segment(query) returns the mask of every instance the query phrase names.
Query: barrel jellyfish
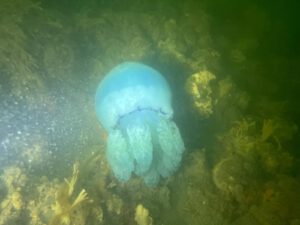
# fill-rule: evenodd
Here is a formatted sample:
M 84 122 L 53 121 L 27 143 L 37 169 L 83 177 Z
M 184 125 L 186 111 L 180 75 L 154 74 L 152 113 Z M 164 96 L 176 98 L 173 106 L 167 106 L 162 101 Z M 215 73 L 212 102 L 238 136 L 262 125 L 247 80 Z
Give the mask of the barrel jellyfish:
M 120 181 L 124 182 L 129 180 L 133 174 L 141 177 L 148 186 L 155 186 L 159 181 L 161 177 L 165 178 L 171 176 L 179 167 L 185 147 L 179 130 L 175 123 L 172 121 L 173 111 L 171 104 L 171 93 L 170 88 L 166 80 L 159 72 L 152 68 L 143 64 L 135 62 L 125 62 L 112 69 L 104 78 L 98 86 L 95 99 L 95 103 L 97 118 L 108 133 L 108 137 L 106 151 L 106 156 L 116 178 Z

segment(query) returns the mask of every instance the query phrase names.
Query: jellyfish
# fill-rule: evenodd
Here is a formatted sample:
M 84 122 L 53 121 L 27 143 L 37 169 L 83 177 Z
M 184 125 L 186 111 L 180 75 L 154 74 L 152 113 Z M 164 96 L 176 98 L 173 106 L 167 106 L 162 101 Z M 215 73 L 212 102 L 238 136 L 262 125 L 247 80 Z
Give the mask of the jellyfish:
M 95 99 L 95 104 L 97 117 L 101 124 L 108 133 L 108 137 L 106 149 L 106 156 L 109 164 L 116 178 L 120 181 L 125 182 L 129 180 L 133 174 L 141 177 L 148 186 L 153 186 L 157 185 L 161 177 L 166 178 L 174 174 L 180 165 L 182 156 L 185 149 L 184 144 L 179 129 L 172 119 L 173 111 L 171 104 L 171 90 L 165 78 L 156 70 L 146 65 L 135 62 L 126 62 L 117 66 L 108 73 L 100 83 L 97 89 Z

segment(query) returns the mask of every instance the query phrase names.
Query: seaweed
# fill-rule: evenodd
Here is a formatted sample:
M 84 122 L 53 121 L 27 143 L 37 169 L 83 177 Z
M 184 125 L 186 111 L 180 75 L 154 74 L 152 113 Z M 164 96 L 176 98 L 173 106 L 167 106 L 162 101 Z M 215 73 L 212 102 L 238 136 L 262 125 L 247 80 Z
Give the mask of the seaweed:
M 79 207 L 82 203 L 87 201 L 88 199 L 87 194 L 85 189 L 82 189 L 73 202 L 70 202 L 70 196 L 71 198 L 76 184 L 79 171 L 79 165 L 80 164 L 76 163 L 73 166 L 73 173 L 72 177 L 70 181 L 66 179 L 65 180 L 65 184 L 63 184 L 56 194 L 56 202 L 54 208 L 54 210 L 55 214 L 50 223 L 52 225 L 62 224 L 63 225 L 67 225 L 71 224 L 71 216 L 75 209 Z

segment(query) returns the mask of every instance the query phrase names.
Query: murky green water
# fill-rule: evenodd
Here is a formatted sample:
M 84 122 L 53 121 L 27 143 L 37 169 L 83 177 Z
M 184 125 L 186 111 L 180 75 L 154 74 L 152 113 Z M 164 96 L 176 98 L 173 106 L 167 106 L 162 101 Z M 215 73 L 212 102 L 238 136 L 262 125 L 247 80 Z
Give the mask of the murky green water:
M 251 224 L 296 225 L 300 224 L 299 112 L 300 60 L 298 15 L 299 3 L 295 1 L 262 2 L 256 1 L 146 1 L 142 0 L 106 1 L 63 1 L 1 0 L 0 6 L 0 225 L 85 224 L 129 224 L 148 225 L 152 224 L 209 225 L 244 225 Z M 149 188 L 135 175 L 126 183 L 119 182 L 114 176 L 105 156 L 107 134 L 97 120 L 94 104 L 94 98 L 97 86 L 107 72 L 124 61 L 137 61 L 151 66 L 162 73 L 170 84 L 173 95 L 174 121 L 178 125 L 186 148 L 180 167 L 173 176 L 161 180 L 157 187 Z

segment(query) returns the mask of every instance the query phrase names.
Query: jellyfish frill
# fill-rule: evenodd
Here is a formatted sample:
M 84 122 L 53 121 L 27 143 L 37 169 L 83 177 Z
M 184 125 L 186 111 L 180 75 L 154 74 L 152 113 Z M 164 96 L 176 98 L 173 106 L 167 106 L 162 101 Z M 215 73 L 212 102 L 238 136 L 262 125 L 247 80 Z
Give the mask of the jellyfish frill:
M 117 179 L 121 181 L 128 181 L 131 177 L 133 173 L 143 178 L 145 182 L 148 186 L 155 186 L 159 181 L 161 177 L 169 177 L 177 170 L 181 162 L 182 154 L 184 151 L 184 144 L 178 128 L 172 120 L 173 112 L 171 104 L 171 92 L 168 84 L 162 75 L 157 71 L 146 65 L 134 62 L 125 62 L 116 67 L 104 77 L 97 89 L 95 101 L 97 118 L 108 133 L 108 137 L 106 155 L 109 163 Z

